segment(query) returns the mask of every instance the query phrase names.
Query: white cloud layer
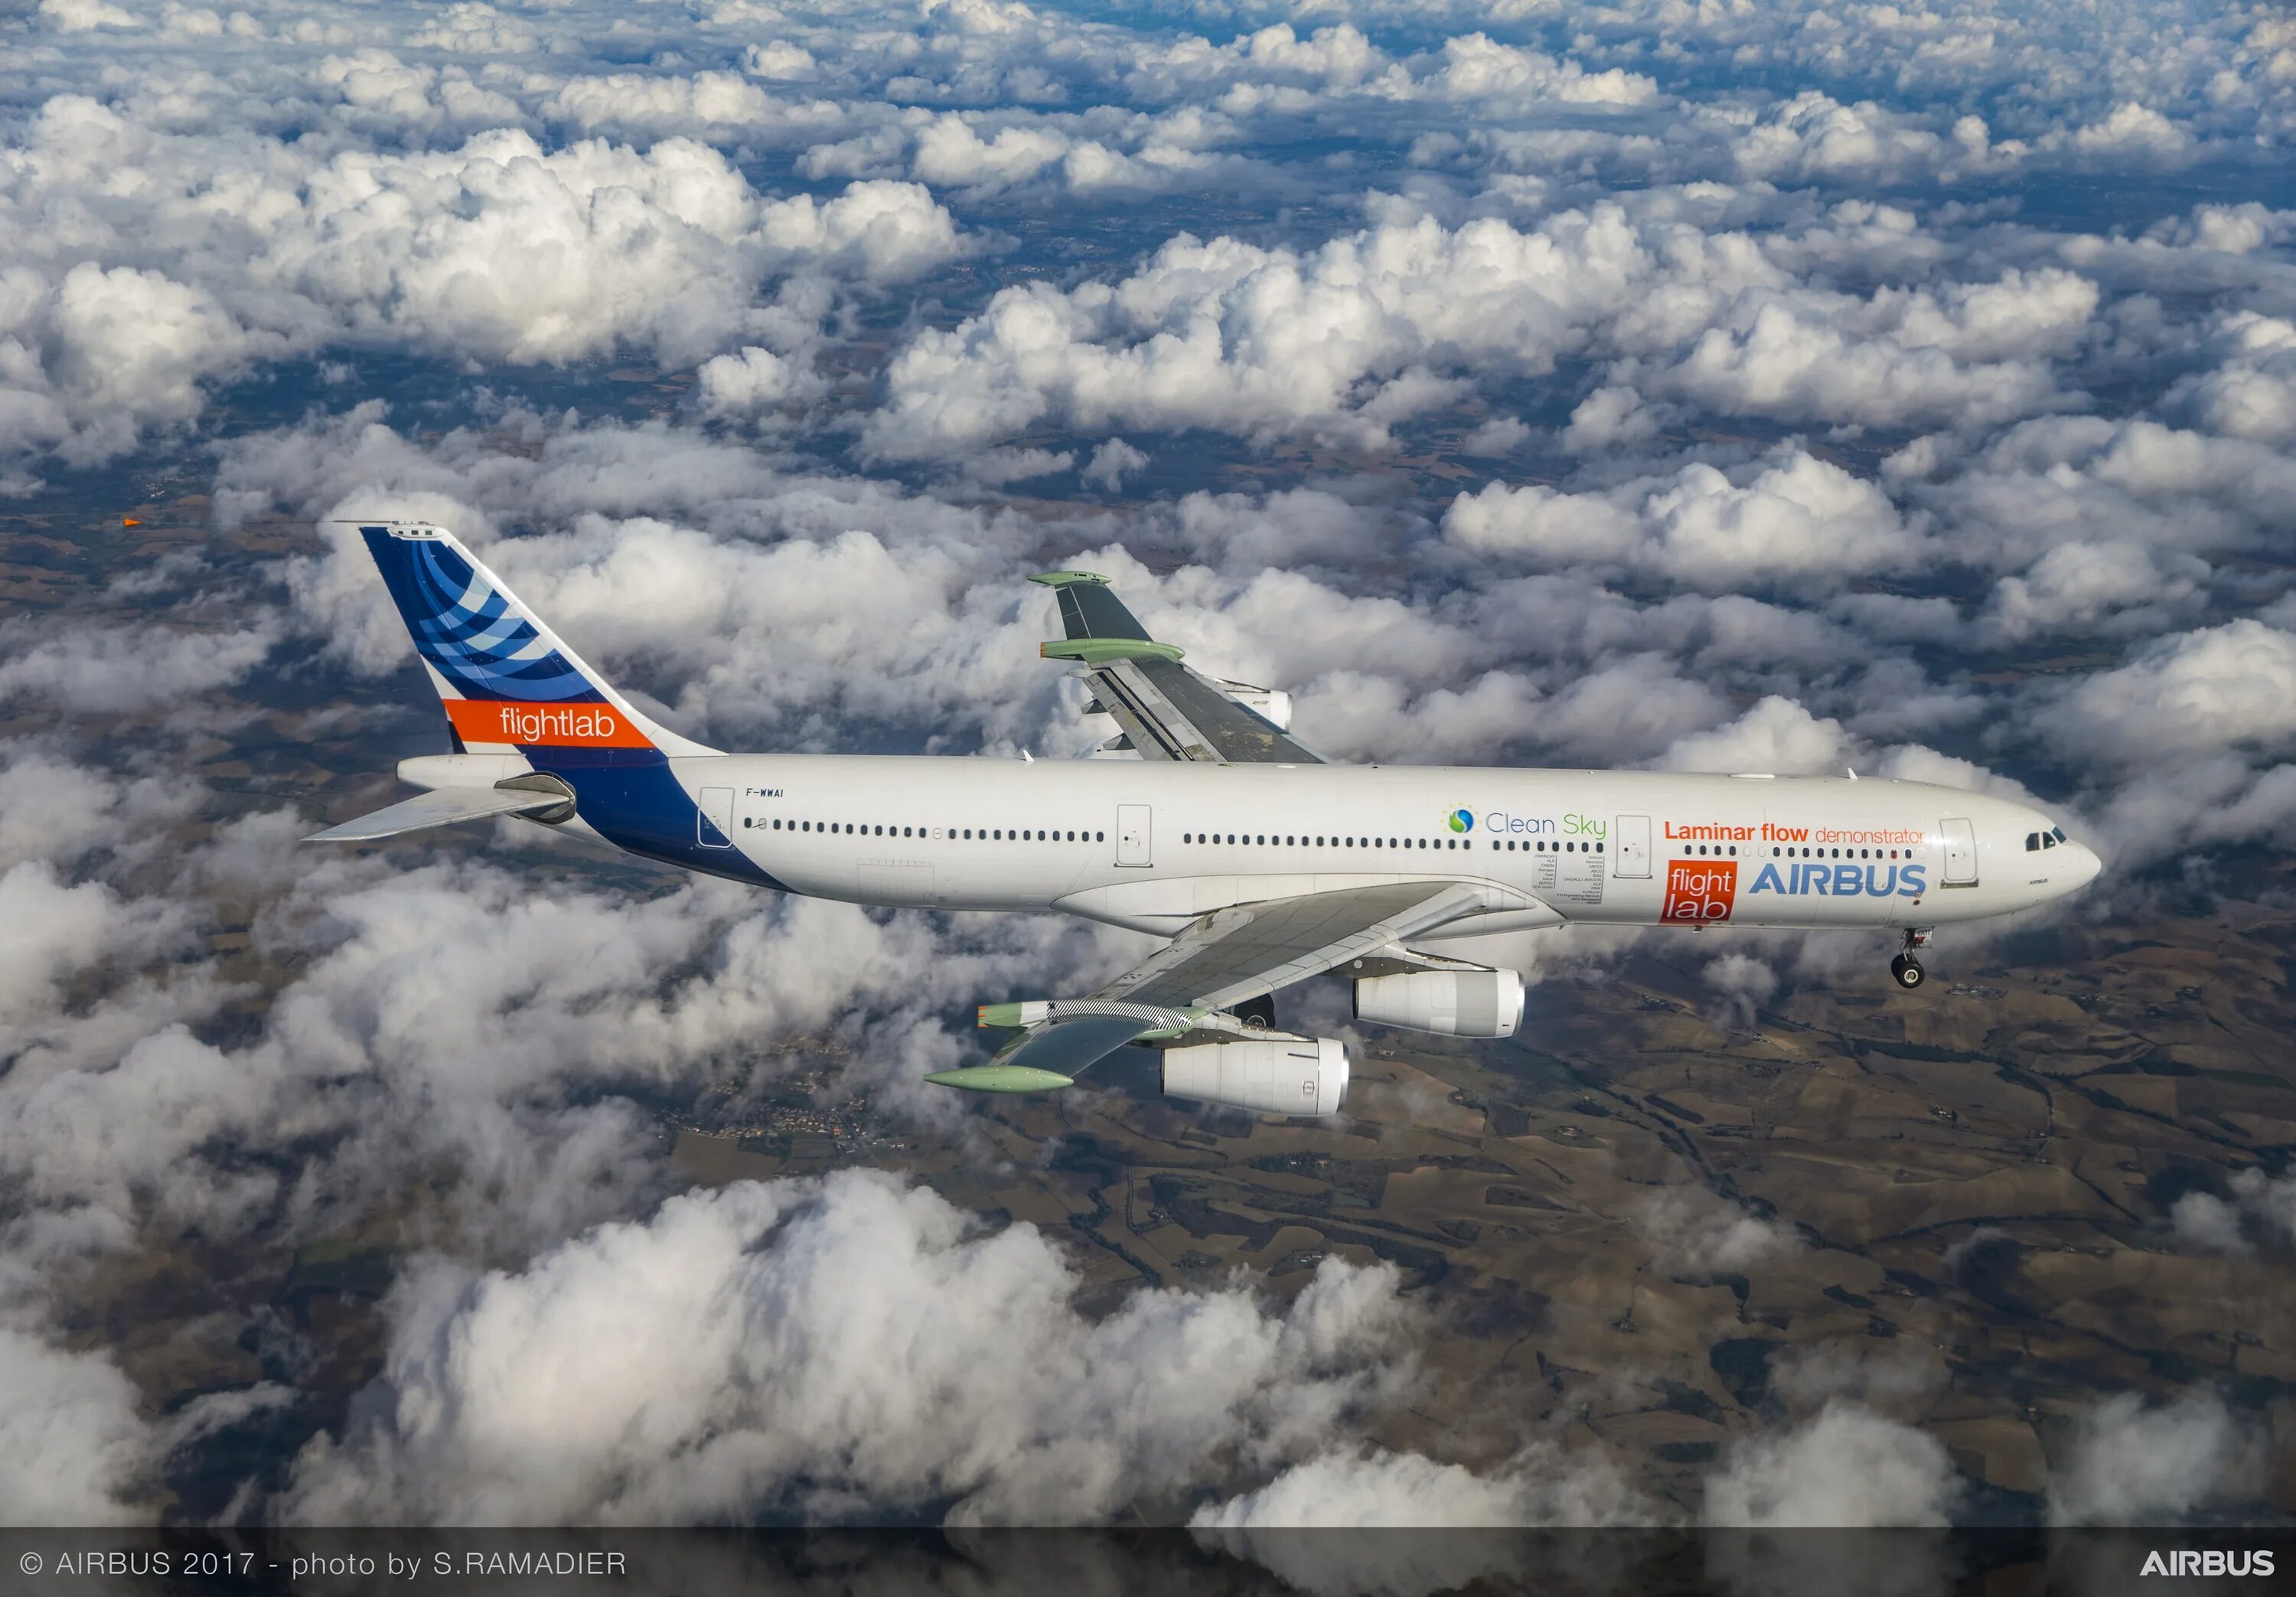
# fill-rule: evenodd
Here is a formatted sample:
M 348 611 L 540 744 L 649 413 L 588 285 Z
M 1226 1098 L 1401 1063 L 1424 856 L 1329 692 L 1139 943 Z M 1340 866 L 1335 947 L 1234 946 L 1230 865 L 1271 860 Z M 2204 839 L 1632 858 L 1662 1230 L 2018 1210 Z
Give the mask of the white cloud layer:
M 1401 1329 L 1394 1272 L 1327 1262 L 1288 1310 L 1264 1306 L 1248 1290 L 1137 1291 L 1107 1320 L 1086 1321 L 1069 1303 L 1080 1278 L 1048 1239 L 1025 1223 L 990 1235 L 937 1195 L 871 1172 L 675 1198 L 647 1222 L 611 1225 L 567 1242 L 514 1274 L 478 1275 L 443 1264 L 401 1286 L 387 1367 L 342 1438 L 322 1437 L 303 1454 L 283 1508 L 315 1523 L 418 1520 L 472 1523 L 741 1521 L 781 1508 L 829 1519 L 946 1501 L 957 1522 L 1043 1524 L 1106 1519 L 1136 1493 L 1169 1487 L 1224 1450 L 1280 1454 L 1323 1434 L 1377 1382 L 1372 1368 Z
M 2213 851 L 2296 847 L 2296 620 L 2285 541 L 2296 508 L 2296 213 L 2267 201 L 2296 112 L 2296 30 L 2269 8 L 1614 5 L 1573 16 L 1458 0 L 1314 11 L 1244 0 L 1109 20 L 997 0 L 892 8 L 269 4 L 214 10 L 43 0 L 0 38 L 13 113 L 0 132 L 0 492 L 31 499 L 0 655 L 0 1433 L 42 1473 L 0 1477 L 0 1517 L 99 1521 L 157 1512 L 171 1453 L 291 1396 L 260 1383 L 159 1415 L 114 1358 L 78 1348 L 83 1265 L 190 1233 L 268 1258 L 388 1219 L 433 1257 L 391 1299 L 387 1371 L 301 1462 L 284 1505 L 310 1517 L 743 1518 L 771 1503 L 828 1517 L 1104 1518 L 1147 1493 L 1229 1536 L 1325 1519 L 1585 1524 L 1662 1516 L 1603 1453 L 1535 1441 L 1481 1470 L 1370 1442 L 1406 1334 L 1391 1273 L 1332 1266 L 1292 1305 L 1236 1285 L 1077 1312 L 1075 1265 L 1030 1226 L 987 1235 L 931 1193 L 866 1175 L 676 1198 L 649 1105 L 740 1061 L 765 1083 L 802 1066 L 911 1121 L 955 1122 L 915 1081 L 968 1046 L 947 1020 L 990 993 L 1095 981 L 1137 948 L 1082 930 L 767 904 L 721 884 L 633 885 L 505 823 L 506 863 L 425 842 L 323 861 L 292 848 L 316 818 L 248 792 L 253 733 L 379 749 L 416 725 L 360 696 L 409 658 L 364 554 L 336 531 L 281 561 L 250 557 L 329 514 L 429 514 L 458 528 L 588 654 L 681 726 L 734 745 L 1078 754 L 1097 738 L 1034 654 L 1047 608 L 1017 577 L 1054 560 L 1108 571 L 1154 631 L 1216 668 L 1294 692 L 1301 735 L 1335 758 L 1866 773 L 2037 794 L 2112 863 L 2079 916 L 2118 927 L 2162 892 L 2211 894 Z M 1782 1365 L 1796 1420 L 1734 1436 L 1703 1487 L 1706 1515 L 1738 1525 L 1942 1521 L 1964 1503 L 1908 1374 Z M 2239 1502 L 2261 1443 L 2215 1397 L 2099 1396 L 2046 1437 L 2056 1519 L 2174 1519 Z M 1791 1224 L 1683 1185 L 1631 1219 L 1663 1270 L 1760 1272 L 1803 1249 Z M 2174 1208 L 2169 1241 L 2235 1261 L 2285 1249 L 2289 1183 L 2251 1169 Z M 213 530 L 100 592 L 73 585 L 119 555 L 92 519 L 212 488 Z M 1783 944 L 1703 966 L 1720 1023 L 1750 1023 L 1833 956 Z M 1427 1572 L 1322 1571 L 1351 1589 L 1425 1590 Z M 331 703 L 280 702 L 277 669 Z

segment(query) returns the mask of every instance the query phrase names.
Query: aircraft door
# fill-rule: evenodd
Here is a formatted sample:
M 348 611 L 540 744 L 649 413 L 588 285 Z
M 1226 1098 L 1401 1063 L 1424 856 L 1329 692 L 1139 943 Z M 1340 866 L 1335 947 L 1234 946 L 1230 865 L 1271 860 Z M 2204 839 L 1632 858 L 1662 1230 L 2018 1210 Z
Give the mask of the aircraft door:
M 1974 885 L 1978 880 L 1978 857 L 1972 822 L 1969 818 L 1949 817 L 1940 822 L 1946 845 L 1946 863 L 1942 880 L 1948 885 Z
M 730 786 L 709 786 L 701 789 L 697 818 L 697 843 L 702 847 L 725 848 L 732 847 L 734 790 Z
M 1651 821 L 1647 815 L 1622 815 L 1617 817 L 1618 837 L 1617 854 L 1611 874 L 1622 879 L 1647 879 L 1651 874 Z
M 1146 867 L 1152 864 L 1152 807 L 1144 804 L 1124 804 L 1118 807 L 1116 832 L 1117 838 L 1116 864 L 1122 867 Z

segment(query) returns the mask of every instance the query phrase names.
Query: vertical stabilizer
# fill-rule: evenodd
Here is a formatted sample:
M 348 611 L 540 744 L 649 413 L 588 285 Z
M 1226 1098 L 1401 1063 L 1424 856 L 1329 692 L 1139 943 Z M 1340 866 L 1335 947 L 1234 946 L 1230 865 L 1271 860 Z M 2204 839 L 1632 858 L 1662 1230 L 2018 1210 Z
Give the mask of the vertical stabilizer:
M 362 523 L 359 529 L 407 627 L 461 747 L 473 753 L 521 753 L 544 766 L 572 763 L 622 764 L 658 758 L 716 752 L 662 727 L 629 704 L 611 685 L 588 667 L 452 535 L 436 527 L 408 523 Z

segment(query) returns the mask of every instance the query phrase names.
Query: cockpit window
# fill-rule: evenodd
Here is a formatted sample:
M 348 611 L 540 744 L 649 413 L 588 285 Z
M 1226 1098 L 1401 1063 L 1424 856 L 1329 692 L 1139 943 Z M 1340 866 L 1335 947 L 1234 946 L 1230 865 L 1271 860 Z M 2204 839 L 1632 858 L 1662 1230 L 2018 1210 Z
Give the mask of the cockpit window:
M 2066 834 L 2061 827 L 2052 827 L 2052 834 L 2056 840 L 2061 843 L 2068 841 Z
M 2042 843 L 2043 848 L 2053 848 L 2058 846 L 2057 836 L 2052 833 L 2043 835 Z

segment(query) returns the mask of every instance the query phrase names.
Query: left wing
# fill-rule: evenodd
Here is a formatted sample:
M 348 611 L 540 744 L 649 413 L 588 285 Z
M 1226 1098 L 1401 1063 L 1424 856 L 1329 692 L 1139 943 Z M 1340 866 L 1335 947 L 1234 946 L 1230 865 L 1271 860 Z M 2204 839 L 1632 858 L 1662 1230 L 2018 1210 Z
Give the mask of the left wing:
M 1354 962 L 1370 977 L 1400 970 L 1480 968 L 1405 950 L 1402 941 L 1490 907 L 1488 890 L 1459 882 L 1409 881 L 1344 889 L 1224 908 L 1201 917 L 1153 954 L 1087 998 L 982 1006 L 980 1025 L 1022 1028 L 987 1065 L 935 1074 L 925 1079 L 941 1085 L 986 1091 L 1028 1092 L 1068 1085 L 1075 1074 L 1128 1042 L 1150 1038 L 1178 1042 L 1200 1032 L 1206 1042 L 1251 1035 L 1225 1007 Z
M 1234 906 L 1200 917 L 1167 946 L 1093 995 L 1096 999 L 1216 1011 L 1322 973 L 1487 907 L 1484 891 L 1459 882 L 1408 881 L 1332 890 Z
M 1065 636 L 1041 646 L 1044 657 L 1078 661 L 1095 695 L 1092 711 L 1109 714 L 1123 734 L 1110 746 L 1134 750 L 1144 759 L 1214 763 L 1325 763 L 1278 724 L 1288 717 L 1288 697 L 1247 684 L 1210 678 L 1184 664 L 1179 648 L 1153 639 L 1096 573 L 1062 571 L 1035 575 L 1029 580 L 1056 589 Z M 1276 715 L 1264 714 L 1247 700 L 1255 700 Z

